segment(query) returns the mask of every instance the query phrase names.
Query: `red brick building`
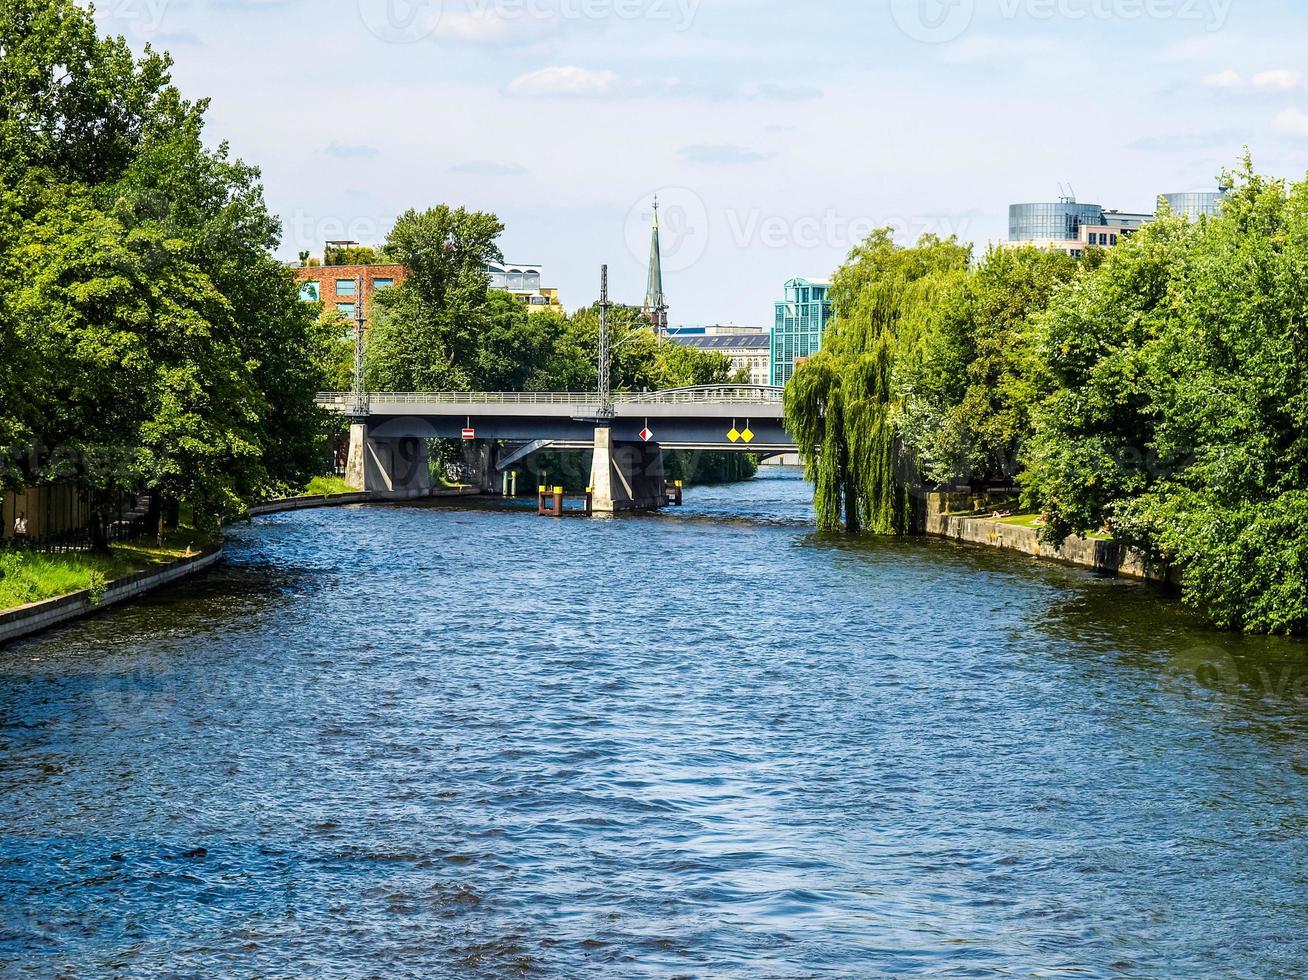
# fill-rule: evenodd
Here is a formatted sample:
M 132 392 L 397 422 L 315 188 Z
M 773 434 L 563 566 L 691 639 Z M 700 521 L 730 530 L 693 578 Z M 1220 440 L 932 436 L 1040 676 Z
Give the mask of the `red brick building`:
M 294 270 L 296 278 L 301 284 L 301 300 L 322 302 L 327 309 L 335 308 L 345 316 L 355 318 L 359 281 L 362 277 L 362 298 L 364 309 L 368 309 L 376 290 L 396 285 L 403 281 L 407 273 L 406 267 L 399 264 L 375 264 L 371 265 L 325 265 L 301 267 Z

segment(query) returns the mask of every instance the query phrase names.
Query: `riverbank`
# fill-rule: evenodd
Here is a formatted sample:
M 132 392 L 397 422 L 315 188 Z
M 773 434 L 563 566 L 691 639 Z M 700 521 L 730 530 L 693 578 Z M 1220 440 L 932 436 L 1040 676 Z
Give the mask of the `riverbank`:
M 1175 571 L 1151 562 L 1142 553 L 1106 536 L 1069 537 L 1056 547 L 1041 541 L 1038 527 L 1023 517 L 995 518 L 993 512 L 1004 503 L 986 494 L 956 493 L 932 493 L 927 496 L 925 532 L 929 535 L 1019 552 L 1035 557 L 1091 568 L 1099 572 L 1172 585 L 1178 584 Z
M 409 502 L 413 500 L 476 496 L 481 495 L 482 491 L 469 486 L 435 488 L 420 496 L 393 497 L 387 494 L 364 491 L 337 492 L 322 494 L 311 494 L 268 501 L 248 507 L 248 517 L 254 517 L 299 510 L 344 506 L 367 503 Z
M 22 605 L 0 612 L 0 645 L 91 615 L 133 599 L 211 567 L 223 558 L 224 545 L 219 543 L 194 553 L 151 562 L 144 567 L 112 578 L 94 580 L 90 586 L 70 593 Z

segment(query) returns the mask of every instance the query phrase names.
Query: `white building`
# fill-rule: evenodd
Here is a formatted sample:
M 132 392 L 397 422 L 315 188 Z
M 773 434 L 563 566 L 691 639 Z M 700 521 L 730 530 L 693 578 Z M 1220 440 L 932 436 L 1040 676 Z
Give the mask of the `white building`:
M 768 385 L 770 381 L 770 337 L 759 328 L 731 328 L 736 333 L 720 333 L 721 327 L 700 328 L 671 328 L 668 332 L 668 340 L 683 346 L 722 353 L 731 359 L 734 370 L 747 369 L 749 373 L 749 383 L 757 385 Z M 701 331 L 694 333 L 682 332 L 690 330 Z

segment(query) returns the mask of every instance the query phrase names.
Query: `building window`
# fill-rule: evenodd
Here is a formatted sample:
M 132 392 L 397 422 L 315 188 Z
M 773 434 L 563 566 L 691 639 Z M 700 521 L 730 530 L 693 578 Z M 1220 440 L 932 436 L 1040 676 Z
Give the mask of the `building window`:
M 337 296 L 356 296 L 356 279 L 338 279 L 336 282 L 336 292 Z
M 318 302 L 320 299 L 320 285 L 318 281 L 309 280 L 302 283 L 299 293 L 299 298 L 305 302 Z
M 395 280 L 392 278 L 373 278 L 372 283 L 374 289 L 388 288 L 395 285 Z
M 1118 234 L 1110 234 L 1110 245 L 1116 245 L 1118 242 Z
M 353 302 L 337 302 L 336 307 L 339 312 L 348 316 L 353 317 L 355 312 L 355 306 Z

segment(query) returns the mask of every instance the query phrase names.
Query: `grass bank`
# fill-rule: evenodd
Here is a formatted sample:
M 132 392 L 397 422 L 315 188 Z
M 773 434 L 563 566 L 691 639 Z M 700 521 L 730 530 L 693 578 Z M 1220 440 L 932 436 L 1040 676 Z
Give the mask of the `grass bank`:
M 326 496 L 358 492 L 347 485 L 343 478 L 332 476 L 319 476 L 312 479 L 305 488 L 303 496 Z
M 108 555 L 92 555 L 88 553 L 50 554 L 27 551 L 0 551 L 0 611 L 87 590 L 94 595 L 102 593 L 110 582 L 126 575 L 196 554 L 216 542 L 188 528 L 179 528 L 167 534 L 162 544 L 153 539 L 112 545 Z

